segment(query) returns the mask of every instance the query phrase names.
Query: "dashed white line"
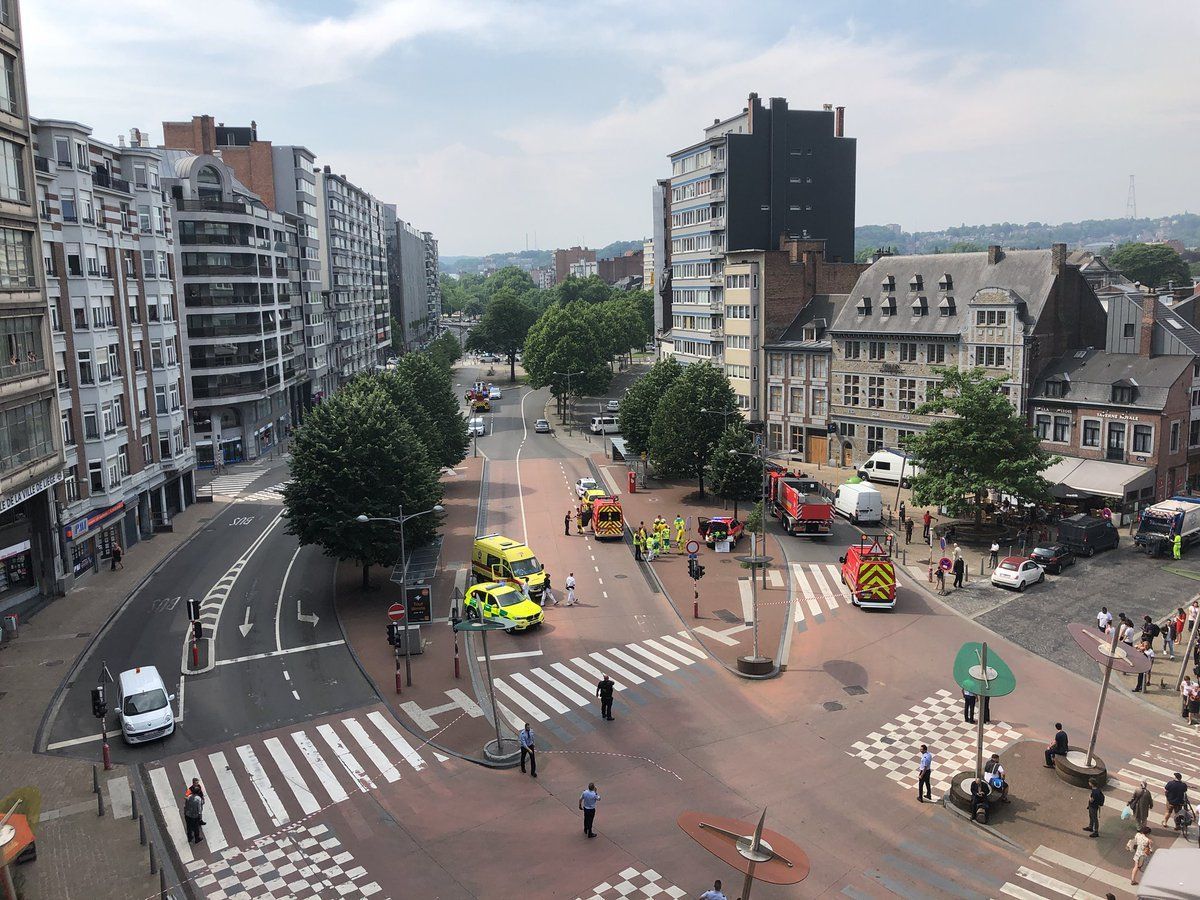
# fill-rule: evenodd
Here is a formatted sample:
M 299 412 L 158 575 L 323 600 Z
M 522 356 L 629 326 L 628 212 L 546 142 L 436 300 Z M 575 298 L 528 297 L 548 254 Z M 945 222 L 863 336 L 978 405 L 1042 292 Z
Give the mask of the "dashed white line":
M 606 591 L 602 591 L 602 595 L 606 600 L 608 597 L 608 595 Z
M 299 693 L 295 690 L 292 691 L 293 696 L 297 701 L 300 700 Z
M 603 585 L 603 583 L 604 583 L 602 578 L 598 578 L 597 580 L 598 584 Z
M 598 567 L 599 566 L 594 566 L 594 570 L 598 573 L 600 571 Z

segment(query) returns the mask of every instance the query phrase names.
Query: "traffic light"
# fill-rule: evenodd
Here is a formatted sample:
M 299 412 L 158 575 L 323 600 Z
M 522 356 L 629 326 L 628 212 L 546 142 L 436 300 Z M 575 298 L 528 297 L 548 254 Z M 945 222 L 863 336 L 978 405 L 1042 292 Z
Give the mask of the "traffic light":
M 697 560 L 693 558 L 689 557 L 688 562 L 688 574 L 690 578 L 695 579 L 696 577 Z
M 200 611 L 201 603 L 199 599 L 195 598 L 189 598 L 187 601 L 187 607 L 188 617 L 190 621 L 196 621 L 200 619 Z
M 696 580 L 703 579 L 705 572 L 705 568 L 697 562 L 695 568 L 695 574 L 694 576 Z
M 91 690 L 92 710 L 94 717 L 101 719 L 106 715 L 107 709 L 104 685 L 99 685 Z
M 192 639 L 195 643 L 199 643 L 203 638 L 203 624 L 197 619 L 192 622 Z
M 387 637 L 389 645 L 396 646 L 400 643 L 401 631 L 401 624 L 398 622 L 390 622 L 388 625 Z

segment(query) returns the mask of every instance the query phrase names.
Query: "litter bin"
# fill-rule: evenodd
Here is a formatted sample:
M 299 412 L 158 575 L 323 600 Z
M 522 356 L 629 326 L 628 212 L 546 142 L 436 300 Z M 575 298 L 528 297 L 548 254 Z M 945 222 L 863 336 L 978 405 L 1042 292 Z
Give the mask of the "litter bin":
M 15 613 L 0 616 L 0 638 L 6 639 L 11 639 L 16 637 L 18 633 L 19 616 Z

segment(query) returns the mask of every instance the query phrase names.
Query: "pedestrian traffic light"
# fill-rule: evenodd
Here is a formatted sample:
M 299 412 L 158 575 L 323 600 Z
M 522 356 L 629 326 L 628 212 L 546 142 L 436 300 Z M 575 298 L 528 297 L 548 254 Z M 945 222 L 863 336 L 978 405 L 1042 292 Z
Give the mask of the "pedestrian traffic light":
M 703 565 L 701 565 L 697 562 L 695 569 L 695 579 L 698 580 L 704 578 L 705 569 Z
M 401 626 L 399 622 L 390 622 L 388 625 L 387 635 L 388 643 L 393 646 L 397 646 L 400 642 L 401 630 L 400 632 Z
M 695 579 L 696 575 L 697 560 L 693 558 L 688 558 L 688 574 L 690 578 Z
M 198 620 L 192 621 L 192 639 L 195 643 L 199 643 L 203 638 L 203 624 Z
M 200 608 L 201 604 L 199 599 L 195 598 L 189 598 L 187 601 L 187 607 L 188 617 L 190 621 L 196 621 L 200 619 Z
M 91 690 L 92 710 L 94 717 L 103 719 L 106 714 L 107 710 L 105 695 L 105 690 L 103 685 L 98 685 Z

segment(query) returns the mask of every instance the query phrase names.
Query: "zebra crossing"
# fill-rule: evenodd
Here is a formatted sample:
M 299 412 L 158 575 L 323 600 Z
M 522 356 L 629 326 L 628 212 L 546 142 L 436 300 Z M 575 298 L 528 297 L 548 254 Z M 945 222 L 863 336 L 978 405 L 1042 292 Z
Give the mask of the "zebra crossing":
M 266 467 L 261 465 L 256 465 L 218 476 L 210 482 L 209 486 L 214 497 L 236 498 L 265 472 Z
M 595 688 L 605 673 L 614 681 L 616 692 L 615 709 L 627 702 L 643 705 L 648 702 L 647 695 L 665 697 L 664 688 L 673 688 L 715 672 L 709 667 L 696 665 L 708 658 L 685 630 L 654 638 L 613 646 L 524 671 L 498 675 L 493 678 L 499 714 L 515 729 L 520 730 L 525 722 L 541 724 L 564 741 L 573 741 L 575 734 L 593 731 L 590 719 L 601 716 Z
M 1157 798 L 1162 794 L 1162 786 L 1177 772 L 1182 773 L 1184 782 L 1192 784 L 1200 783 L 1200 746 L 1197 742 L 1197 730 L 1188 726 L 1173 723 L 1170 729 L 1159 734 L 1140 755 L 1130 760 L 1127 765 L 1117 770 L 1115 779 L 1111 769 L 1106 789 L 1109 795 L 1117 799 L 1123 804 L 1127 802 L 1144 779 Z
M 206 752 L 147 768 L 150 790 L 161 812 L 165 830 L 185 866 L 197 858 L 198 846 L 211 855 L 253 839 L 259 839 L 358 793 L 372 791 L 383 783 L 391 784 L 428 770 L 429 762 L 415 743 L 394 724 L 382 707 L 360 709 L 351 715 L 309 722 L 300 728 L 255 737 L 232 747 Z M 187 841 L 181 812 L 184 792 L 194 778 L 199 778 L 206 792 L 204 844 L 194 846 Z M 430 755 L 439 763 L 449 758 L 435 752 Z
M 283 490 L 288 482 L 281 482 L 248 495 L 238 497 L 235 502 L 241 503 L 250 502 L 282 502 L 283 496 Z
M 793 607 L 795 628 L 799 631 L 805 631 L 811 625 L 818 625 L 833 617 L 849 603 L 849 592 L 841 583 L 841 573 L 837 564 L 807 563 L 791 563 L 790 568 L 795 591 Z
M 1127 872 L 1120 874 L 1043 845 L 1035 850 L 1024 865 L 1019 866 L 1012 879 L 1004 883 L 998 892 L 1002 895 L 1020 900 L 1049 900 L 1060 897 L 1078 898 L 1078 900 L 1103 900 L 1102 896 L 1077 886 L 1078 883 L 1094 883 L 1098 888 L 1119 897 L 1133 897 Z

